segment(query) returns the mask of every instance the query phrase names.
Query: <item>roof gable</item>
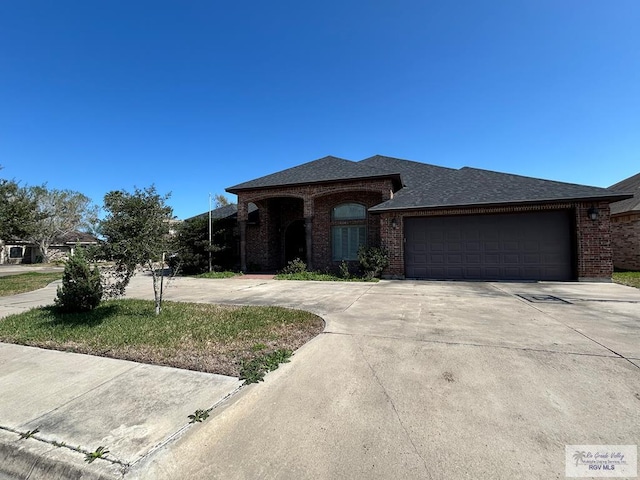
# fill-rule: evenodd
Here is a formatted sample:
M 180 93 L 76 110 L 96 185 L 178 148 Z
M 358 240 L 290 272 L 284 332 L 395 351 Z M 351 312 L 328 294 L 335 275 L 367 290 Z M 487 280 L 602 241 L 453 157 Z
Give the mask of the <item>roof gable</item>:
M 635 197 L 620 201 L 610 204 L 612 214 L 617 214 L 635 211 L 640 211 L 640 172 L 609 187 L 610 190 L 632 194 Z
M 316 183 L 331 182 L 377 177 L 394 176 L 394 174 L 357 162 L 331 156 L 327 156 L 322 158 L 294 167 L 230 187 L 225 190 L 232 193 L 243 190 Z M 396 177 L 398 172 L 394 172 Z

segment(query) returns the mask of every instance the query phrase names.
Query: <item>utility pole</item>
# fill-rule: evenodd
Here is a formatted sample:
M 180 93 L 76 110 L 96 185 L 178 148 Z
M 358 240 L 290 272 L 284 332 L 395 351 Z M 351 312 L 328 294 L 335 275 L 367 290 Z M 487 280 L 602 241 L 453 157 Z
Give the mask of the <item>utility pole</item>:
M 212 244 L 212 206 L 211 201 L 212 197 L 210 192 L 209 194 L 209 219 L 208 223 L 209 243 L 208 262 L 209 272 L 212 272 L 212 250 L 211 252 Z

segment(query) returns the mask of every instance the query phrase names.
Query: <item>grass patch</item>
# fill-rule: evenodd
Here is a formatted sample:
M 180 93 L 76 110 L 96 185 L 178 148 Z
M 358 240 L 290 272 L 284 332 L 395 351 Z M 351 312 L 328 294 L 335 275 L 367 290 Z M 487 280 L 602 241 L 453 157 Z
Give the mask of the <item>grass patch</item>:
M 331 281 L 354 282 L 377 282 L 380 280 L 376 278 L 371 279 L 367 279 L 360 277 L 355 277 L 343 278 L 333 274 L 316 272 L 299 272 L 297 273 L 281 273 L 276 275 L 274 279 L 281 280 L 294 280 L 317 281 Z
M 63 272 L 49 272 L 45 273 L 35 272 L 30 272 L 19 274 L 0 277 L 0 296 L 8 296 L 40 289 L 52 282 L 62 278 Z
M 628 272 L 614 272 L 612 277 L 613 281 L 617 283 L 634 287 L 640 288 L 640 272 L 626 271 Z
M 0 320 L 0 341 L 60 350 L 97 355 L 240 377 L 241 368 L 252 360 L 282 350 L 293 351 L 321 332 L 323 328 L 322 318 L 308 312 L 277 307 L 229 306 L 175 302 L 164 302 L 162 314 L 155 316 L 153 301 L 125 299 L 102 302 L 94 311 L 74 314 L 63 314 L 52 307 L 38 308 Z
M 196 275 L 195 278 L 221 279 L 226 278 L 230 278 L 238 275 L 237 273 L 230 271 L 225 271 L 217 272 L 213 271 L 215 272 L 208 272 Z

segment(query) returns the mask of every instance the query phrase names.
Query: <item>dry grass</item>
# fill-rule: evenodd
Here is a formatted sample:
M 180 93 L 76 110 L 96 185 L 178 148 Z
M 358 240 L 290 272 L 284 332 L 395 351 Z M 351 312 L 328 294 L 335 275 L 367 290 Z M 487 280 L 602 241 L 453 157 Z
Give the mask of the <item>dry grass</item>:
M 52 307 L 38 308 L 0 320 L 0 341 L 103 356 L 227 375 L 238 376 L 242 362 L 280 349 L 295 350 L 320 333 L 325 325 L 321 318 L 308 312 L 277 307 L 224 306 L 220 305 L 166 302 L 160 315 L 155 316 L 153 302 L 140 300 L 116 300 L 103 303 L 92 312 L 80 314 L 62 314 Z
M 62 272 L 49 272 L 45 273 L 35 272 L 30 272 L 26 273 L 0 277 L 0 296 L 8 296 L 35 290 L 42 288 L 54 281 L 61 279 L 63 274 Z

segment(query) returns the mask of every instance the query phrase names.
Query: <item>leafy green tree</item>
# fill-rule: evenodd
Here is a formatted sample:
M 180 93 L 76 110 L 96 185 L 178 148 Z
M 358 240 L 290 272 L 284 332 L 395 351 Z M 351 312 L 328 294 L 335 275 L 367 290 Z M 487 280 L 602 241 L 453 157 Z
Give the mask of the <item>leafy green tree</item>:
M 36 244 L 39 248 L 42 255 L 42 261 L 46 263 L 50 260 L 49 253 L 49 247 L 57 239 L 75 231 L 90 229 L 92 224 L 96 222 L 98 212 L 98 208 L 92 204 L 91 200 L 82 193 L 70 190 L 49 189 L 45 186 L 29 187 L 30 197 L 35 201 L 37 216 L 35 222 L 30 227 L 30 231 L 24 238 Z
M 160 314 L 162 299 L 162 282 L 164 271 L 164 259 L 170 248 L 169 222 L 173 216 L 173 209 L 166 204 L 171 194 L 159 195 L 154 186 L 143 189 L 135 188 L 133 193 L 122 191 L 111 191 L 104 196 L 104 209 L 106 216 L 100 223 L 100 230 L 105 240 L 104 251 L 106 257 L 116 262 L 118 271 L 123 275 L 118 282 L 122 292 L 134 274 L 138 265 L 148 268 L 152 275 L 155 300 L 156 314 Z
M 97 307 L 101 300 L 103 291 L 101 283 L 100 273 L 97 268 L 91 268 L 85 256 L 82 248 L 77 248 L 74 254 L 70 256 L 66 262 L 62 282 L 62 286 L 58 288 L 55 304 L 61 311 L 70 313 L 90 311 Z
M 12 180 L 0 179 L 0 241 L 16 238 L 20 239 L 24 239 L 28 237 L 34 229 L 36 222 L 38 218 L 36 204 L 35 200 L 28 189 L 19 185 L 18 183 Z
M 232 247 L 232 226 L 223 220 L 212 220 L 212 242 L 209 246 L 208 231 L 208 216 L 205 214 L 186 220 L 179 225 L 174 240 L 173 256 L 170 261 L 170 266 L 174 269 L 188 275 L 202 273 L 208 271 L 208 264 L 209 252 L 211 251 L 214 265 L 224 268 L 229 268 L 233 266 L 233 261 L 231 257 Z

